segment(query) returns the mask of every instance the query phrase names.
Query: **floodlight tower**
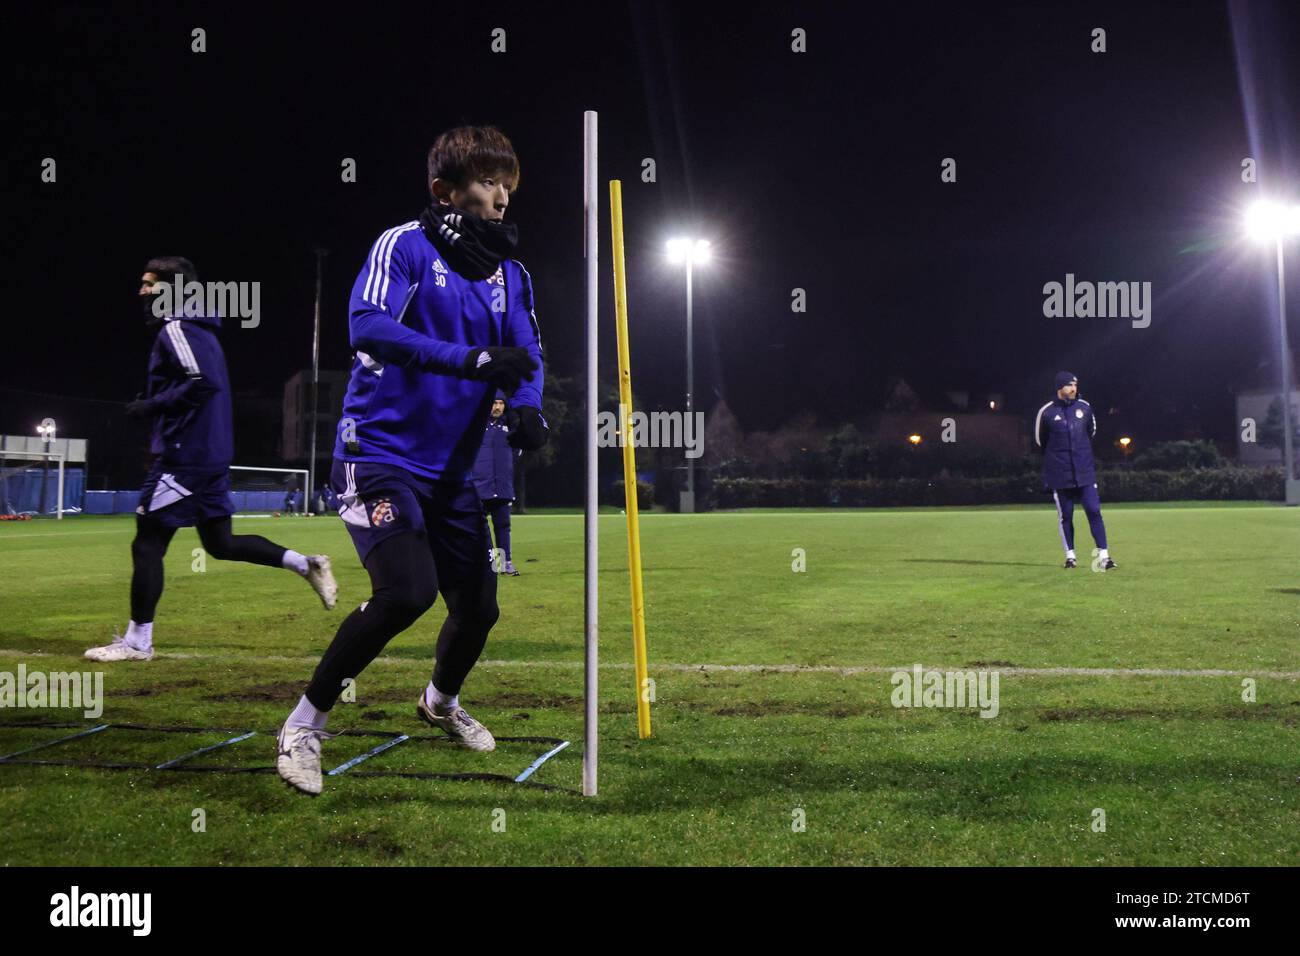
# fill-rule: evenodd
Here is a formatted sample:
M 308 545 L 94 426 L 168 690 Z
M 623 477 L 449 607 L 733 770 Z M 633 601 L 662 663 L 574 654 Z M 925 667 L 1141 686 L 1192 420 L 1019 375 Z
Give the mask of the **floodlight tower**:
M 707 263 L 710 255 L 710 242 L 704 239 L 676 238 L 667 242 L 667 252 L 669 261 L 675 264 L 686 263 L 686 357 L 687 367 L 686 422 L 692 422 L 693 409 L 693 269 L 695 265 Z M 694 458 L 687 457 L 687 489 L 680 494 L 680 513 L 694 513 L 695 507 Z
M 1271 241 L 1275 244 L 1278 292 L 1278 314 L 1281 352 L 1283 431 L 1283 458 L 1286 505 L 1300 505 L 1300 480 L 1296 480 L 1293 446 L 1293 425 L 1290 408 L 1292 390 L 1291 357 L 1286 320 L 1284 245 L 1286 238 L 1300 234 L 1300 206 L 1288 205 L 1273 201 L 1259 201 L 1247 211 L 1245 221 L 1246 230 L 1251 238 L 1261 243 Z

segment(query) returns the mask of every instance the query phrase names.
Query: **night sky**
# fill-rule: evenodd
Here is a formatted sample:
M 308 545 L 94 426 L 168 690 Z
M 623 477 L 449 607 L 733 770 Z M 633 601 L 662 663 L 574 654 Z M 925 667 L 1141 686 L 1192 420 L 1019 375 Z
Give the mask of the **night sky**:
M 520 225 L 519 257 L 532 273 L 550 373 L 578 374 L 583 340 L 582 110 L 600 111 L 600 182 L 624 181 L 634 386 L 646 406 L 681 409 L 684 386 L 684 274 L 662 256 L 666 238 L 687 231 L 712 239 L 717 260 L 696 276 L 697 394 L 705 411 L 722 395 L 746 429 L 774 426 L 805 410 L 829 424 L 881 408 L 890 378 L 901 375 L 926 400 L 956 388 L 1005 393 L 1011 412 L 1029 417 L 1050 395 L 1053 372 L 1070 369 L 1101 414 L 1145 441 L 1185 437 L 1234 438 L 1232 390 L 1278 382 L 1273 256 L 1240 238 L 1239 211 L 1262 191 L 1300 193 L 1299 112 L 1300 10 L 1293 4 L 854 5 L 764 4 L 515 4 L 278 6 L 81 5 L 42 3 L 5 22 L 4 53 L 7 314 L 0 431 L 31 432 L 29 391 L 127 402 L 142 387 L 148 340 L 134 299 L 143 262 L 157 254 L 188 255 L 205 279 L 262 282 L 262 326 L 223 333 L 234 389 L 278 399 L 288 376 L 310 364 L 315 245 L 327 247 L 321 367 L 347 368 L 347 295 L 371 243 L 385 228 L 416 217 L 426 201 L 425 154 L 436 133 L 456 124 L 497 124 L 515 143 L 522 179 L 507 216 Z M 1152 325 L 1135 330 L 1126 319 L 1045 319 L 1042 286 L 1072 273 L 1081 280 L 1152 282 Z M 607 194 L 602 193 L 602 369 L 612 377 L 614 351 Z M 1300 244 L 1292 243 L 1290 285 L 1300 297 Z M 1241 183 L 1242 158 L 1257 159 L 1260 183 Z M 807 30 L 808 53 L 790 52 L 790 31 Z M 491 29 L 507 30 L 507 53 L 490 52 Z M 957 159 L 957 183 L 939 181 L 943 158 Z M 57 160 L 57 183 L 40 182 L 42 158 Z M 642 158 L 657 160 L 657 183 L 640 182 Z M 357 159 L 358 182 L 340 182 L 343 158 Z M 791 313 L 792 288 L 807 290 L 808 312 Z M 1093 27 L 1107 30 L 1107 53 L 1090 52 Z M 192 28 L 206 29 L 207 53 L 190 52 Z

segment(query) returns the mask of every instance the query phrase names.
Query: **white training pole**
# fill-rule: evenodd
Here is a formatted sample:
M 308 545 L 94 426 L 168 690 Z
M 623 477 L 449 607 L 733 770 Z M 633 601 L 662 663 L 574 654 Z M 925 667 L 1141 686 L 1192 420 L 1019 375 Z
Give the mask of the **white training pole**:
M 598 220 L 599 198 L 597 171 L 597 112 L 584 111 L 584 206 L 585 218 L 584 251 L 586 263 L 587 307 L 586 326 L 586 365 L 587 373 L 585 458 L 586 474 L 584 525 L 585 557 L 585 628 L 583 796 L 593 796 L 597 794 L 598 636 L 597 546 L 598 520 L 597 425 L 598 403 L 597 364 L 598 334 Z
M 57 520 L 62 520 L 64 512 L 65 467 L 64 464 L 64 456 L 60 456 L 58 463 L 57 494 Z

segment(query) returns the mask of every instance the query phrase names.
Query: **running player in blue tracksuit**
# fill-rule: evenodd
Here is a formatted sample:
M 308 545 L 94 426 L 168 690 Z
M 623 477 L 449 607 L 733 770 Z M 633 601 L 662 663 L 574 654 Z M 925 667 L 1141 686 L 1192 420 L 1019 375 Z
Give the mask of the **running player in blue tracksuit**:
M 1045 487 L 1052 492 L 1057 509 L 1061 538 L 1066 558 L 1064 567 L 1070 569 L 1077 567 L 1074 545 L 1073 509 L 1076 503 L 1081 503 L 1087 516 L 1091 533 L 1098 549 L 1098 558 L 1102 570 L 1116 569 L 1117 565 L 1110 557 L 1097 487 L 1091 441 L 1097 430 L 1096 420 L 1090 404 L 1078 397 L 1078 378 L 1071 372 L 1058 372 L 1055 381 L 1057 396 L 1038 410 L 1035 425 L 1035 444 L 1044 454 L 1043 477 Z
M 515 448 L 534 449 L 545 444 L 548 429 L 541 415 L 542 355 L 530 276 L 511 255 L 518 237 L 503 217 L 519 178 L 519 162 L 508 139 L 496 128 L 463 127 L 440 134 L 428 154 L 428 185 L 433 201 L 420 218 L 388 229 L 372 245 L 354 285 L 350 306 L 350 340 L 355 356 L 336 439 L 332 480 L 340 502 L 339 511 L 372 583 L 372 595 L 344 620 L 298 704 L 280 731 L 277 767 L 282 778 L 307 794 L 321 792 L 320 750 L 327 716 L 348 678 L 355 678 L 393 638 L 416 622 L 442 593 L 448 611 L 438 638 L 433 676 L 416 703 L 417 717 L 444 730 L 457 744 L 479 752 L 495 749 L 494 736 L 458 704 L 461 686 L 480 654 L 499 613 L 485 514 L 470 475 L 497 388 L 509 396 L 520 417 L 510 441 Z
M 146 393 L 125 408 L 130 416 L 152 420 L 151 453 L 154 457 L 136 509 L 136 534 L 131 546 L 133 569 L 130 596 L 131 618 L 125 635 L 116 635 L 111 644 L 87 649 L 85 657 L 99 662 L 152 660 L 154 652 L 152 631 L 156 607 L 163 591 L 163 558 L 178 527 L 195 526 L 206 553 L 219 560 L 234 560 L 294 570 L 313 586 L 327 609 L 334 606 L 337 591 L 327 555 L 306 556 L 256 535 L 232 535 L 233 503 L 229 493 L 229 469 L 233 454 L 231 401 L 225 358 L 216 334 L 220 326 L 220 316 L 159 315 L 155 294 L 178 277 L 184 282 L 198 282 L 193 264 L 182 256 L 152 259 L 146 266 L 138 293 L 147 325 L 158 329 L 149 359 Z

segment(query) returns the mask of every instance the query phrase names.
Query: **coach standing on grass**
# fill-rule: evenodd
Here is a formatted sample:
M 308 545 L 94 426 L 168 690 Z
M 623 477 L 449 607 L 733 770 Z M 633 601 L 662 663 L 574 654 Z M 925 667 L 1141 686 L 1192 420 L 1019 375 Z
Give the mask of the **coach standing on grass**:
M 502 562 L 493 561 L 493 567 L 498 573 L 514 576 L 519 574 L 512 561 L 511 540 L 511 510 L 514 500 L 513 475 L 516 458 L 523 452 L 510 446 L 509 437 L 513 429 L 506 415 L 506 405 L 503 393 L 498 392 L 492 406 L 491 413 L 473 471 L 474 482 L 485 511 L 491 520 L 496 549 L 501 552 Z
M 440 134 L 429 151 L 427 184 L 433 201 L 418 219 L 389 229 L 374 242 L 354 285 L 350 306 L 350 338 L 355 354 L 336 441 L 331 481 L 340 498 L 340 512 L 372 584 L 372 594 L 344 620 L 298 704 L 280 731 L 277 769 L 285 781 L 308 794 L 322 791 L 321 744 L 327 717 L 348 678 L 355 678 L 394 637 L 415 623 L 442 594 L 448 612 L 439 632 L 433 677 L 415 701 L 418 718 L 444 730 L 456 744 L 478 752 L 495 749 L 493 734 L 459 705 L 459 693 L 499 615 L 486 517 L 470 476 L 497 388 L 510 398 L 520 418 L 509 439 L 513 448 L 536 449 L 545 443 L 548 429 L 541 415 L 542 357 L 530 276 L 512 256 L 517 230 L 503 218 L 519 177 L 519 163 L 510 141 L 496 128 L 462 127 Z
M 1097 486 L 1091 442 L 1097 431 L 1096 421 L 1090 404 L 1078 397 L 1078 378 L 1071 372 L 1058 372 L 1055 380 L 1056 398 L 1038 409 L 1035 426 L 1036 445 L 1044 454 L 1043 476 L 1045 488 L 1052 492 L 1057 509 L 1061 538 L 1066 558 L 1064 567 L 1070 569 L 1078 567 L 1074 547 L 1073 509 L 1076 503 L 1081 503 L 1087 516 L 1091 533 L 1098 549 L 1102 571 L 1118 567 L 1109 555 Z

